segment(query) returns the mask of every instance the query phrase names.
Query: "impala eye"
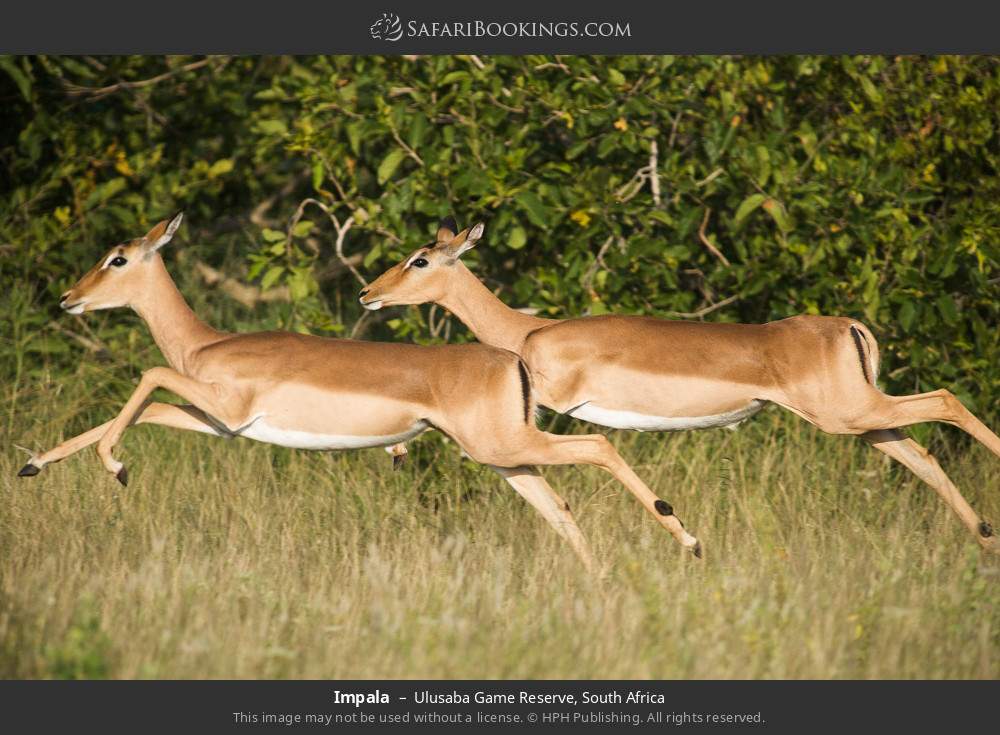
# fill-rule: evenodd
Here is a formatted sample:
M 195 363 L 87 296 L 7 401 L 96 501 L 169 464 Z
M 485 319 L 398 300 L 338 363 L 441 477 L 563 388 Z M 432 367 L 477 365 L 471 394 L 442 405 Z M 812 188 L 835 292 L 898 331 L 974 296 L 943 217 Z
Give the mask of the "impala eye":
M 115 267 L 120 267 L 124 266 L 128 262 L 126 258 L 121 256 L 117 256 L 110 261 L 109 265 Z
M 412 261 L 411 265 L 418 268 L 423 268 L 429 265 L 429 262 L 425 258 L 421 257 Z

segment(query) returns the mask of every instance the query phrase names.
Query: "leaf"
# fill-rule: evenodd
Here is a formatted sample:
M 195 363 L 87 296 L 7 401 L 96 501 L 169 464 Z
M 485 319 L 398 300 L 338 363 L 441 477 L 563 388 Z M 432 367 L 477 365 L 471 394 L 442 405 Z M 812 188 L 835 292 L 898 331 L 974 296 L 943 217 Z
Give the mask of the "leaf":
M 4 69 L 14 81 L 25 100 L 31 102 L 31 79 L 17 66 L 12 57 L 6 56 L 0 56 L 0 69 Z
M 284 99 L 285 95 L 280 89 L 265 89 L 254 94 L 254 99 L 268 101 Z
M 393 175 L 407 154 L 401 149 L 395 148 L 383 159 L 378 168 L 377 173 L 377 179 L 379 184 L 385 184 Z
M 306 298 L 309 294 L 311 289 L 312 279 L 307 269 L 295 269 L 288 280 L 289 294 L 292 299 L 297 301 Z
M 295 226 L 292 231 L 293 236 L 298 237 L 304 237 L 310 233 L 314 226 L 313 222 L 306 220 L 300 220 Z
M 382 250 L 381 243 L 377 243 L 365 254 L 363 261 L 363 266 L 368 269 L 381 255 Z
M 272 266 L 265 274 L 262 279 L 261 284 L 262 290 L 266 290 L 275 284 L 284 272 L 284 266 Z
M 247 275 L 248 279 L 252 280 L 256 279 L 268 262 L 268 259 L 256 254 L 251 255 L 251 264 L 248 270 L 248 274 Z
M 882 95 L 870 78 L 866 76 L 861 76 L 860 80 L 863 91 L 870 101 L 876 104 L 882 104 Z
M 734 219 L 734 225 L 738 228 L 749 215 L 763 204 L 767 197 L 758 193 L 750 196 L 743 200 L 737 209 Z
M 618 146 L 620 139 L 617 135 L 609 134 L 604 137 L 599 144 L 597 150 L 597 156 L 601 159 L 605 158 L 614 148 Z
M 221 159 L 212 164 L 208 171 L 209 178 L 215 178 L 230 172 L 234 167 L 234 161 L 230 158 L 225 159 Z
M 902 305 L 898 313 L 898 317 L 900 324 L 905 332 L 909 333 L 916 319 L 916 308 L 911 300 L 907 300 Z
M 325 173 L 322 162 L 316 161 L 312 167 L 312 184 L 315 191 L 320 191 L 325 177 Z
M 459 81 L 463 81 L 469 78 L 469 73 L 465 71 L 454 71 L 445 75 L 440 82 L 440 86 L 444 86 Z
M 774 199 L 767 198 L 763 203 L 762 207 L 772 218 L 783 233 L 789 232 L 792 228 L 792 223 L 782 203 Z
M 946 324 L 952 325 L 957 323 L 959 318 L 958 312 L 955 304 L 952 298 L 949 294 L 941 294 L 935 301 L 938 310 Z
M 526 231 L 521 226 L 515 226 L 511 231 L 507 243 L 510 248 L 514 250 L 518 250 L 524 247 L 527 240 Z
M 649 217 L 660 222 L 665 225 L 670 226 L 674 225 L 674 220 L 665 211 L 658 209 L 652 209 L 648 214 Z
M 262 235 L 265 242 L 273 242 L 284 241 L 286 238 L 286 233 L 269 228 L 264 228 L 262 231 Z
M 608 78 L 612 85 L 619 86 L 624 86 L 626 83 L 626 78 L 618 69 L 611 67 L 608 71 Z
M 124 189 L 127 184 L 127 180 L 121 176 L 98 185 L 95 189 L 87 198 L 85 204 L 87 208 L 106 202 Z
M 355 156 L 360 155 L 360 145 L 363 121 L 359 120 L 349 123 L 346 128 L 351 149 Z
M 529 191 L 521 191 L 515 198 L 516 201 L 525 212 L 531 222 L 537 226 L 544 228 L 548 228 L 548 214 L 547 209 L 536 193 Z
M 425 134 L 429 128 L 426 117 L 422 114 L 417 114 L 413 115 L 407 141 L 411 148 L 416 150 L 420 148 L 423 142 Z
M 288 131 L 285 122 L 279 119 L 274 119 L 270 120 L 262 120 L 257 122 L 257 129 L 264 134 L 273 135 L 286 135 Z
M 565 156 L 567 160 L 573 160 L 580 156 L 589 146 L 589 140 L 585 140 L 574 144 L 567 150 Z

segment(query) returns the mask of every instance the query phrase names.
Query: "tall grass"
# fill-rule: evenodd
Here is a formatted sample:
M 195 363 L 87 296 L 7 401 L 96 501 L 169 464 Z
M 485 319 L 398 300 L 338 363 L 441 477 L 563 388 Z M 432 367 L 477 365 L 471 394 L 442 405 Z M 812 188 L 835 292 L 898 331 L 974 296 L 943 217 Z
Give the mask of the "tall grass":
M 295 452 L 243 440 L 228 441 L 156 427 L 130 428 L 119 451 L 131 475 L 128 489 L 117 486 L 90 449 L 25 481 L 14 478 L 23 458 L 5 450 L 0 460 L 0 677 L 506 677 L 935 678 L 1000 676 L 1000 577 L 997 563 L 981 559 L 976 544 L 931 490 L 858 440 L 826 436 L 772 408 L 738 430 L 665 435 L 612 434 L 616 446 L 704 543 L 706 559 L 688 557 L 611 477 L 589 468 L 552 468 L 544 473 L 571 504 L 600 561 L 601 578 L 589 578 L 564 543 L 493 473 L 460 458 L 453 444 L 419 439 L 407 468 L 395 473 L 380 450 L 339 454 Z M 951 430 L 932 447 L 972 504 L 987 517 L 1000 522 L 999 461 L 980 448 L 964 448 Z M 9 440 L 50 447 L 87 400 L 69 388 L 13 416 Z

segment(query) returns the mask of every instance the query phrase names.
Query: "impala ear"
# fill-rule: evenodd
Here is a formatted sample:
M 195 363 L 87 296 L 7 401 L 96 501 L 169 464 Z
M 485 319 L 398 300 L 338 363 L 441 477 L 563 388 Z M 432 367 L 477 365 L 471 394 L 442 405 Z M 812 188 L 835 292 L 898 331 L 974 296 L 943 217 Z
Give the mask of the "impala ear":
M 183 219 L 183 213 L 179 212 L 170 219 L 161 221 L 148 232 L 143 239 L 143 248 L 146 253 L 150 253 L 154 252 L 169 242 L 179 227 Z
M 446 251 L 450 257 L 458 259 L 465 252 L 475 246 L 482 236 L 484 231 L 484 223 L 477 223 L 474 227 L 464 230 L 453 238 L 446 246 Z
M 453 216 L 449 215 L 440 221 L 436 236 L 436 239 L 439 244 L 447 243 L 454 239 L 458 229 L 457 223 Z

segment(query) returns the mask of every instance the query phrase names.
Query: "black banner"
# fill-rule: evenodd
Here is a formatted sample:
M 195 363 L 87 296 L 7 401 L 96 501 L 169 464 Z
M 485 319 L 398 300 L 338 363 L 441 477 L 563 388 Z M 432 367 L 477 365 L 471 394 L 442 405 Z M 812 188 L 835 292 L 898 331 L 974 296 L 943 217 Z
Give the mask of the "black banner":
M 851 682 L 537 681 L 460 681 L 110 682 L 0 682 L 1 721 L 6 732 L 61 732 L 78 727 L 103 733 L 166 732 L 244 733 L 336 729 L 407 730 L 429 728 L 450 733 L 481 728 L 554 731 L 640 729 L 730 730 L 735 729 L 782 733 L 845 732 L 955 731 L 966 726 L 982 732 L 993 721 L 1000 682 Z
M 419 2 L 344 3 L 338 0 L 243 0 L 239 2 L 195 2 L 180 0 L 159 6 L 116 0 L 49 2 L 7 3 L 0 27 L 0 52 L 73 54 L 136 53 L 339 53 L 362 54 L 689 53 L 987 53 L 1000 51 L 999 6 L 962 0 L 925 9 L 912 2 L 796 2 L 781 0 L 748 3 L 719 0 L 690 3 L 635 0 L 601 3 L 590 0 L 558 4 L 510 0 L 497 4 L 434 0 Z

